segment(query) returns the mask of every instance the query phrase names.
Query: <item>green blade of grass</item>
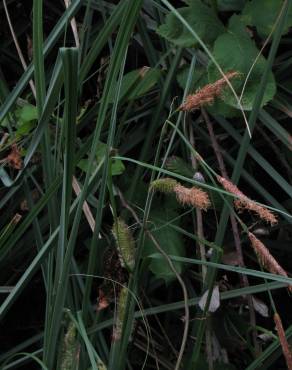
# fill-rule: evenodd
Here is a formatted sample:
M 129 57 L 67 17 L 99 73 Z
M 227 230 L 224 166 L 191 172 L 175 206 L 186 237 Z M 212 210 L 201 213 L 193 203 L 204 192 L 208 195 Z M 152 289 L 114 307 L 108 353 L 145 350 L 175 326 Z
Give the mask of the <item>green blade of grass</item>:
M 72 196 L 72 182 L 75 164 L 75 152 L 77 105 L 78 83 L 78 49 L 74 48 L 62 48 L 60 51 L 63 69 L 65 85 L 65 99 L 64 122 L 64 163 L 63 180 L 62 199 L 58 247 L 56 260 L 55 283 L 56 299 L 52 304 L 54 307 L 51 318 L 49 317 L 47 322 L 48 328 L 48 340 L 44 349 L 44 359 L 49 368 L 53 367 L 55 357 L 54 355 L 57 344 L 57 337 L 59 332 L 59 328 L 63 311 L 63 305 L 59 304 L 58 298 L 62 295 L 62 301 L 65 302 L 66 296 L 64 289 L 67 285 L 62 278 L 64 266 L 64 257 L 67 247 L 70 207 Z M 66 280 L 68 278 L 66 273 Z
M 40 267 L 42 263 L 51 250 L 58 235 L 60 230 L 60 226 L 58 226 L 50 235 L 48 239 L 34 258 L 11 292 L 1 305 L 0 308 L 0 320 L 3 318 L 17 298 L 21 293 L 24 288 L 29 282 L 36 272 Z M 9 243 L 11 247 L 15 244 L 14 240 L 19 238 L 23 234 L 22 230 L 32 223 L 32 221 L 41 206 L 47 203 L 46 197 L 43 197 L 40 201 L 30 213 L 27 221 L 24 226 L 22 223 L 16 231 L 15 235 L 12 236 L 16 239 L 12 239 Z M 93 188 L 96 183 L 97 176 L 99 173 L 103 163 L 103 161 L 101 161 L 90 178 L 87 190 L 89 193 Z M 74 201 L 70 209 L 70 215 L 77 213 L 78 207 L 82 198 L 82 192 Z M 60 178 L 55 180 L 55 184 L 52 184 L 51 192 L 54 193 L 60 184 L 61 180 Z M 87 193 L 83 194 L 83 196 L 86 197 Z M 46 196 L 50 196 L 47 193 Z M 74 222 L 72 227 L 74 227 Z M 67 278 L 69 274 L 67 273 Z M 65 291 L 63 289 L 62 293 Z M 68 271 L 68 265 L 67 268 Z

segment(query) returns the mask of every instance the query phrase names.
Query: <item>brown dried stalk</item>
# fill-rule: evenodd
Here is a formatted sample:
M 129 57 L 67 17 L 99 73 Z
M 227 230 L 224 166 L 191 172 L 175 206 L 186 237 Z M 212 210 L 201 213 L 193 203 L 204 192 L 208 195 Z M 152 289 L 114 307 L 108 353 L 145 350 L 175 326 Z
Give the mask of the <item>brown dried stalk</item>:
M 266 247 L 259 239 L 257 239 L 253 233 L 249 232 L 248 236 L 251 242 L 251 244 L 255 252 L 261 263 L 269 272 L 287 277 L 288 277 L 287 273 L 286 272 L 279 264 Z M 292 292 L 292 285 L 289 285 L 288 289 Z
M 273 318 L 275 323 L 278 334 L 279 340 L 280 343 L 282 348 L 283 354 L 285 358 L 288 370 L 292 370 L 292 355 L 291 350 L 289 346 L 282 323 L 281 319 L 278 313 L 275 313 Z
M 271 211 L 264 207 L 258 204 L 249 198 L 245 195 L 230 181 L 218 175 L 217 177 L 218 182 L 223 186 L 225 190 L 237 196 L 239 199 L 234 200 L 234 204 L 237 210 L 241 210 L 246 209 L 255 212 L 260 218 L 273 225 L 277 223 L 277 219 L 275 215 Z
M 227 72 L 225 76 L 227 78 L 222 78 L 212 83 L 206 85 L 200 89 L 194 94 L 187 96 L 185 103 L 180 106 L 179 109 L 185 111 L 192 111 L 198 109 L 203 106 L 212 104 L 214 101 L 214 99 L 222 95 L 223 88 L 226 87 L 227 83 L 226 79 L 230 80 L 232 78 L 239 76 L 239 72 L 235 71 Z

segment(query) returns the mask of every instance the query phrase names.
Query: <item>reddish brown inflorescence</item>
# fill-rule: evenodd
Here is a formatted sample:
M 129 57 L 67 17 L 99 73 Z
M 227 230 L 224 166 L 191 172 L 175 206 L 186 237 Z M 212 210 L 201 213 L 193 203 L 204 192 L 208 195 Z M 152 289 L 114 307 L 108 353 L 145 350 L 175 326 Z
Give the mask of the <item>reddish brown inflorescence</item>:
M 202 210 L 206 210 L 208 209 L 210 205 L 210 201 L 208 196 L 207 193 L 200 189 L 195 187 L 189 188 L 187 188 L 179 184 L 174 187 L 174 191 L 179 202 L 183 205 L 190 205 L 194 207 L 198 208 Z
M 223 88 L 227 86 L 227 81 L 235 77 L 239 76 L 239 72 L 234 71 L 226 73 L 225 78 L 222 78 L 212 83 L 206 85 L 202 88 L 198 90 L 195 94 L 188 95 L 184 104 L 181 105 L 179 109 L 185 111 L 192 111 L 198 109 L 203 106 L 212 104 L 214 101 L 214 99 L 222 95 Z
M 225 190 L 237 196 L 239 198 L 234 200 L 234 204 L 237 210 L 241 210 L 246 209 L 255 212 L 260 218 L 273 225 L 277 223 L 277 219 L 275 215 L 271 211 L 255 202 L 242 193 L 237 187 L 237 186 L 232 183 L 228 180 L 218 175 L 217 178 L 218 182 L 223 186 Z
M 286 272 L 271 254 L 265 245 L 258 239 L 256 237 L 254 234 L 249 232 L 248 236 L 251 242 L 251 244 L 259 260 L 263 266 L 265 268 L 271 273 L 281 275 L 287 277 L 288 277 L 287 273 Z M 291 292 L 292 290 L 292 285 L 291 284 L 288 288 Z
M 281 343 L 282 350 L 286 361 L 287 367 L 290 370 L 292 370 L 292 355 L 291 350 L 289 346 L 282 323 L 281 319 L 278 313 L 275 313 L 274 316 L 274 320 L 278 334 L 280 345 Z

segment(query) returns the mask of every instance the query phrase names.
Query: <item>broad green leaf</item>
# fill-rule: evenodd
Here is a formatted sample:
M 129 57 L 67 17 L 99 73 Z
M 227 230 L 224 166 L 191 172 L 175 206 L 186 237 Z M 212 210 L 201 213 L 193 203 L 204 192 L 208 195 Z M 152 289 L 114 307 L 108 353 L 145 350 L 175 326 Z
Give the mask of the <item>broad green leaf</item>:
M 131 71 L 124 76 L 122 80 L 120 99 L 133 100 L 138 98 L 142 96 L 148 92 L 152 88 L 153 88 L 158 81 L 161 75 L 161 71 L 155 68 L 143 67 L 143 68 Z M 114 100 L 115 92 L 113 89 L 111 92 L 111 102 L 115 101 Z
M 123 163 L 120 159 L 112 159 L 111 171 L 112 171 L 111 175 L 114 176 L 119 175 L 123 173 L 125 169 L 125 167 Z M 107 148 L 107 144 L 100 142 L 97 149 L 96 158 L 96 165 L 102 161 L 104 156 L 105 156 Z M 82 171 L 86 173 L 88 171 L 89 165 L 88 159 L 81 159 L 78 163 L 77 165 Z M 92 173 L 95 172 L 93 168 Z
M 28 104 L 18 109 L 17 113 L 17 117 L 24 123 L 29 121 L 36 120 L 37 118 L 37 109 L 35 106 Z
M 196 90 L 201 87 L 207 84 L 206 74 L 205 72 L 205 68 L 200 67 L 195 69 L 193 72 L 193 84 Z M 184 66 L 179 72 L 177 76 L 177 79 L 178 83 L 182 89 L 186 88 L 187 81 L 189 74 L 190 70 L 189 72 L 190 67 L 188 66 Z
M 243 21 L 248 25 L 256 27 L 258 34 L 263 38 L 267 38 L 272 31 L 275 25 L 275 23 L 283 5 L 284 0 L 253 0 L 247 2 L 243 10 L 242 17 Z M 283 34 L 287 33 L 292 25 L 292 8 L 290 7 L 284 28 Z
M 216 60 L 220 65 L 224 72 L 237 71 L 240 73 L 239 77 L 233 78 L 231 82 L 238 96 L 240 96 L 246 77 L 248 77 L 241 103 L 245 110 L 251 110 L 253 106 L 254 101 L 261 78 L 266 66 L 267 61 L 259 52 L 254 42 L 250 38 L 243 23 L 238 15 L 233 15 L 230 20 L 228 31 L 218 37 L 214 44 L 213 55 Z M 262 106 L 272 99 L 276 91 L 276 87 L 274 77 L 272 72 L 270 72 L 262 103 Z M 234 95 L 228 86 L 222 92 L 221 99 L 228 105 L 238 109 L 238 104 Z M 209 82 L 214 82 L 222 77 L 216 67 L 210 62 L 208 68 Z M 250 75 L 248 76 L 251 67 L 252 69 Z
M 239 117 L 243 114 L 239 110 L 230 105 L 226 104 L 222 99 L 216 98 L 213 104 L 206 107 L 207 111 L 211 114 L 215 116 L 222 116 L 228 118 Z
M 180 256 L 185 256 L 185 251 L 183 241 L 181 234 L 179 233 L 168 225 L 167 225 L 170 221 L 174 224 L 178 225 L 178 221 L 171 221 L 180 215 L 172 209 L 166 208 L 168 206 L 164 205 L 152 211 L 149 218 L 149 225 L 151 225 L 151 232 L 162 249 L 169 255 L 176 254 Z M 167 262 L 164 258 L 159 259 L 151 257 L 149 267 L 150 269 L 157 278 L 163 279 L 167 282 L 176 279 L 176 276 L 169 266 Z M 143 253 L 143 257 L 147 257 L 159 251 L 149 237 L 146 237 Z M 175 262 L 174 263 L 177 273 L 181 273 L 183 269 L 183 264 Z
M 16 116 L 18 120 L 17 125 L 16 137 L 24 136 L 30 132 L 36 125 L 38 116 L 37 109 L 34 105 L 26 104 L 16 110 Z
M 245 0 L 217 0 L 217 4 L 219 12 L 220 11 L 241 11 L 245 4 Z
M 192 167 L 181 158 L 177 156 L 173 156 L 169 158 L 168 158 L 166 162 L 166 169 L 167 169 L 173 172 L 178 173 L 186 177 L 190 177 L 190 178 L 194 175 L 194 171 Z
M 199 0 L 193 0 L 189 2 L 190 6 L 179 8 L 178 11 L 180 14 L 189 24 L 203 41 L 209 44 L 213 43 L 217 36 L 225 31 L 224 26 L 215 13 L 212 8 L 204 4 Z M 173 13 L 169 13 L 166 18 L 165 23 L 157 29 L 157 33 L 180 47 L 191 47 L 196 45 L 197 41 L 194 37 Z

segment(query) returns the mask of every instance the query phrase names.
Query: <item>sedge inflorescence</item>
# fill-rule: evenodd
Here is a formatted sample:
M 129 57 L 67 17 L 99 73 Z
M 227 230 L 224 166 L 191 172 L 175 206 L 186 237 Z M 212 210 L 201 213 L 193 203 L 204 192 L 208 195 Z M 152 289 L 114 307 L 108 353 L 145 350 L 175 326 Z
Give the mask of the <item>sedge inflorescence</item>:
M 123 219 L 117 218 L 116 222 L 113 224 L 112 231 L 114 237 L 116 242 L 120 260 L 122 266 L 128 268 L 129 270 L 133 270 L 135 263 L 135 242 L 133 236 L 130 231 L 129 226 L 125 223 Z
M 283 354 L 285 358 L 288 370 L 292 370 L 292 355 L 290 347 L 286 337 L 285 332 L 283 327 L 281 318 L 278 313 L 275 313 L 273 318 L 275 323 L 279 339 L 279 341 L 281 345 Z
M 255 202 L 242 193 L 238 188 L 238 187 L 228 180 L 218 175 L 217 177 L 218 182 L 223 186 L 225 190 L 237 196 L 238 197 L 234 201 L 235 208 L 240 211 L 244 209 L 249 210 L 254 212 L 263 220 L 273 225 L 277 223 L 277 219 L 275 215 L 271 211 Z
M 271 273 L 281 275 L 287 277 L 288 277 L 287 272 L 283 269 L 264 244 L 258 239 L 256 237 L 253 233 L 249 232 L 248 235 L 249 239 L 254 250 L 259 260 L 263 267 Z M 288 289 L 292 292 L 292 285 L 289 285 Z
M 221 96 L 224 88 L 227 84 L 227 80 L 229 80 L 240 75 L 239 72 L 232 71 L 225 74 L 225 78 L 221 78 L 213 83 L 209 83 L 200 89 L 194 94 L 188 95 L 185 101 L 179 108 L 180 110 L 189 112 L 200 108 L 203 106 L 213 104 L 214 99 Z
M 188 188 L 182 185 L 177 181 L 173 179 L 169 178 L 165 178 L 161 179 L 155 180 L 151 183 L 150 189 L 154 191 L 158 191 L 169 194 L 170 193 L 174 193 L 179 203 L 183 205 L 187 205 L 192 206 L 198 208 L 202 210 L 207 210 L 210 206 L 210 201 L 207 193 L 201 189 L 196 187 Z

